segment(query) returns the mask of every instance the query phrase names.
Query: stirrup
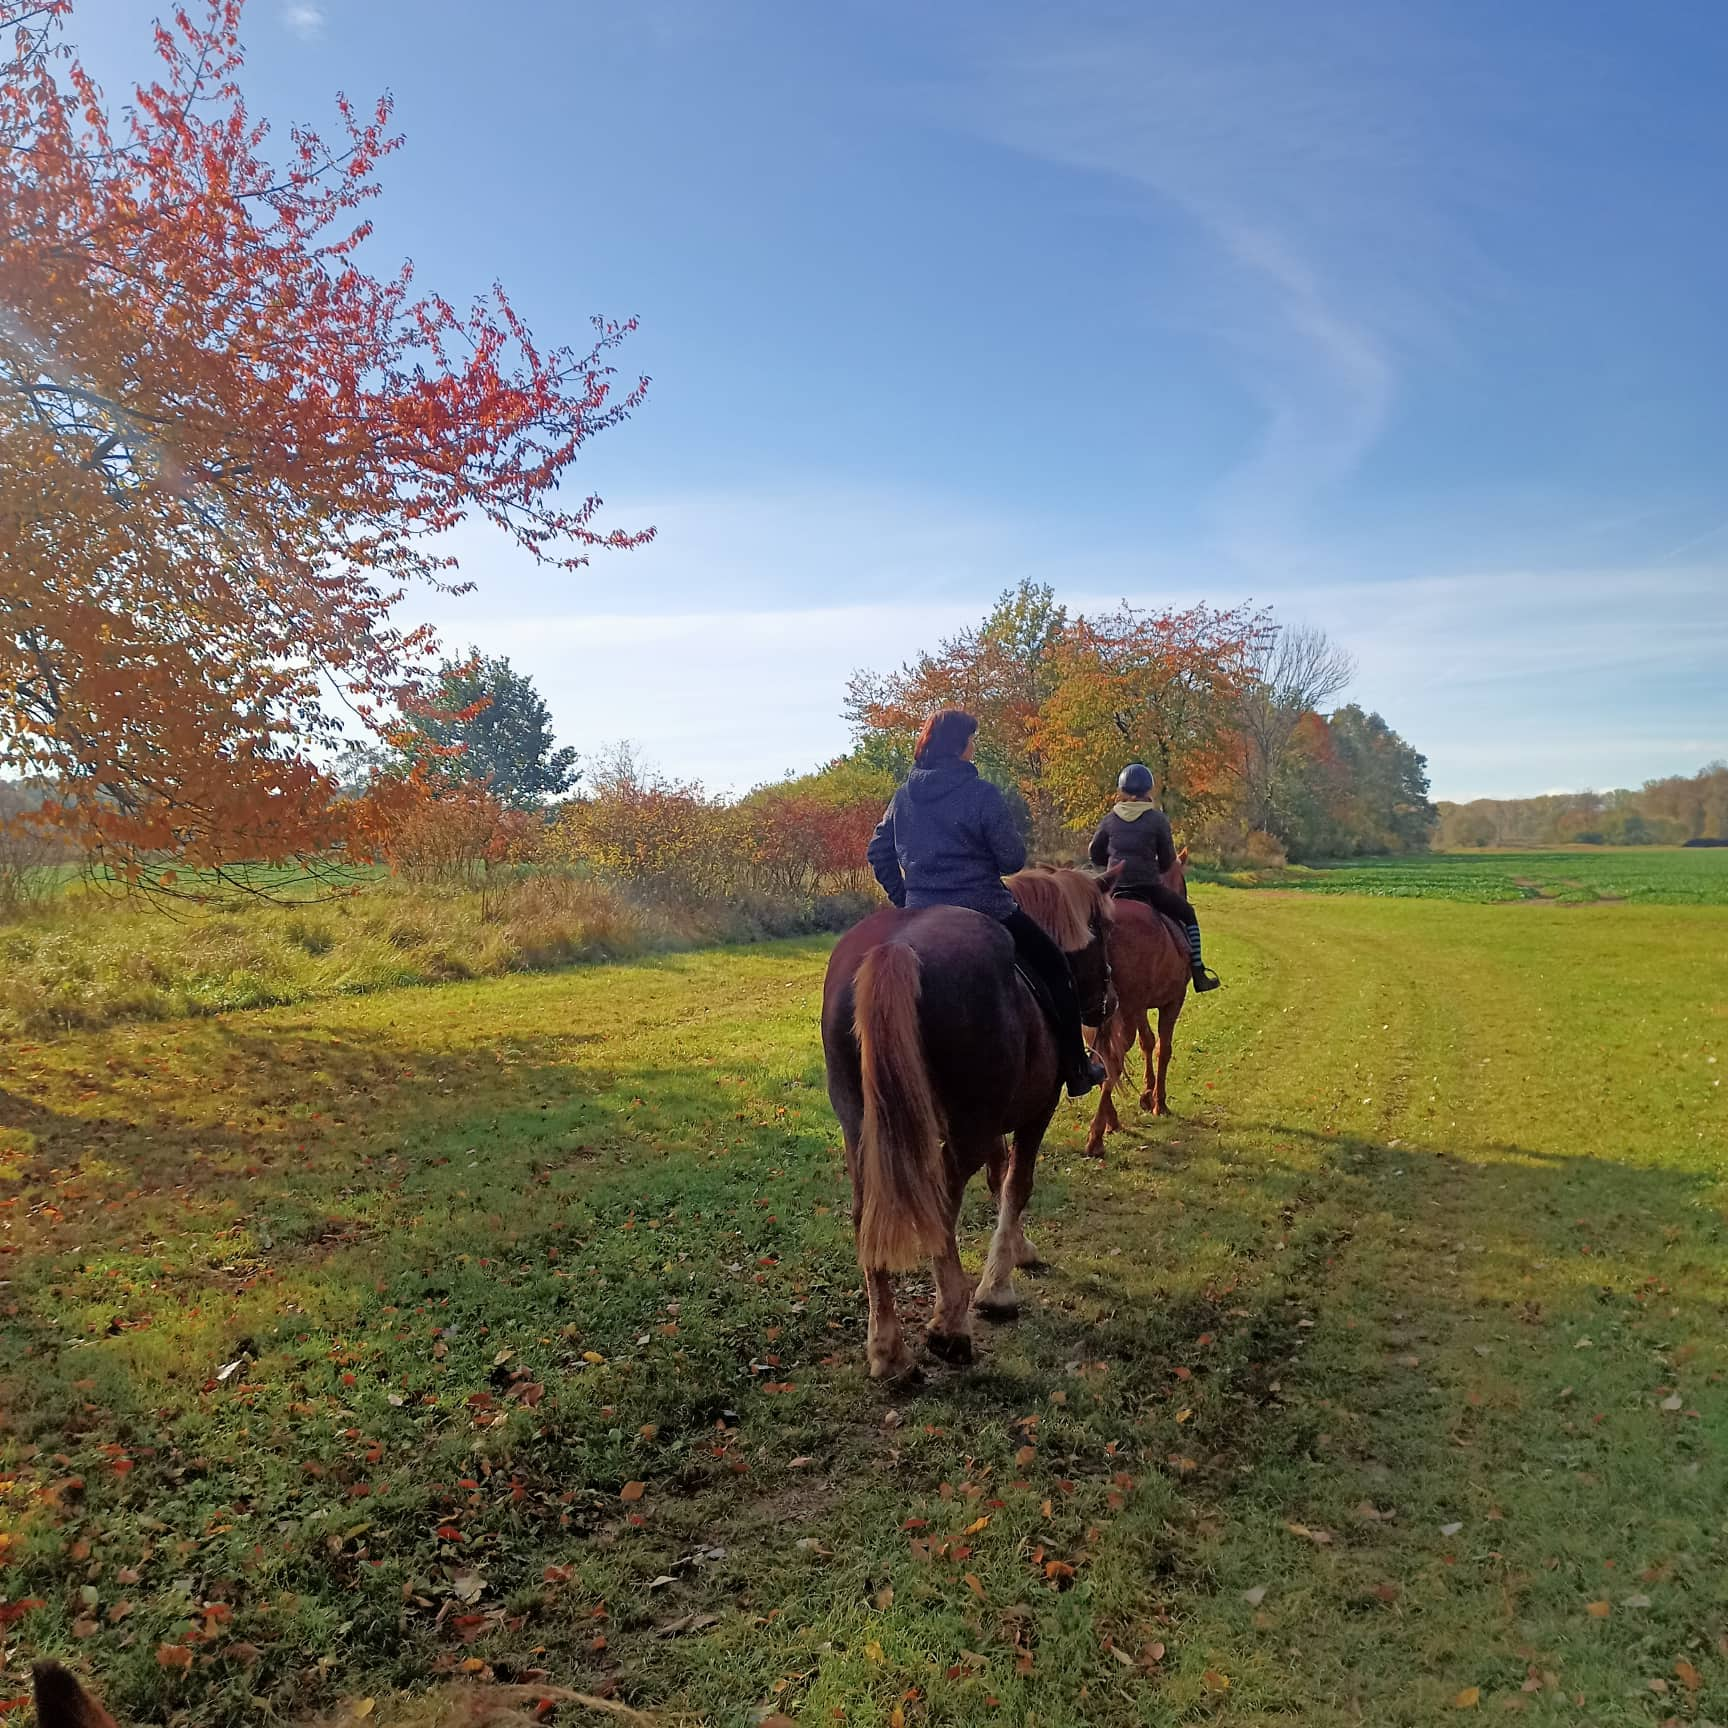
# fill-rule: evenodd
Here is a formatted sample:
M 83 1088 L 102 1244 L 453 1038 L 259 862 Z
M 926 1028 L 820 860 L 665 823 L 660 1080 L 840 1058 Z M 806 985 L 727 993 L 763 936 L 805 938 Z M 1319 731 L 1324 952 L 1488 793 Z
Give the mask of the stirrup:
M 1202 965 L 1196 965 L 1191 969 L 1193 989 L 1198 993 L 1205 993 L 1221 987 L 1221 979 Z

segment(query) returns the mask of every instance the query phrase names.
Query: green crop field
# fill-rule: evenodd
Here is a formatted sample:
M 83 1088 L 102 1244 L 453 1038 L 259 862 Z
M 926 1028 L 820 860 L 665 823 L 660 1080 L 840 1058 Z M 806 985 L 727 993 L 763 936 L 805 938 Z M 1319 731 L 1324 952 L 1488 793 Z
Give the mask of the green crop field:
M 1168 1123 L 1134 1122 L 1098 1164 L 1080 1158 L 1081 1107 L 1059 1115 L 1030 1224 L 1048 1261 L 1018 1325 L 984 1330 L 978 1367 L 884 1390 L 862 1372 L 863 1311 L 814 1022 L 825 948 L 812 941 L 0 1043 L 0 1699 L 21 1696 L 29 1659 L 54 1653 L 96 1677 L 121 1721 L 216 1724 L 329 1710 L 378 1723 L 437 1681 L 578 1688 L 677 1722 L 717 1724 L 1422 1724 L 1478 1709 L 1535 1723 L 1610 1725 L 1728 1720 L 1727 917 L 1712 905 L 1599 904 L 1566 911 L 1464 903 L 1444 897 L 1199 892 L 1224 990 L 1183 1015 Z M 1728 858 L 1643 854 L 1421 860 L 1372 879 L 1493 872 L 1660 884 L 1657 898 L 1720 899 Z M 979 1189 L 964 1244 L 976 1267 L 987 1215 Z
M 1728 906 L 1728 849 L 1651 848 L 1611 849 L 1578 847 L 1546 851 L 1428 853 L 1217 876 L 1232 885 L 1324 893 L 1487 902 L 1544 901 L 1573 904 L 1607 901 Z

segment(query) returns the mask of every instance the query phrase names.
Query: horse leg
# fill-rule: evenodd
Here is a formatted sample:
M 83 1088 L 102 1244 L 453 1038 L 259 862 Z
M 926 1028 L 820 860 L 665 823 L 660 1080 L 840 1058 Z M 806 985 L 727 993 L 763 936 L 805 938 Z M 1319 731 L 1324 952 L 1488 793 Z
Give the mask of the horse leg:
M 1174 1005 L 1160 1006 L 1155 1079 L 1152 1110 L 1155 1116 L 1170 1116 L 1167 1099 L 1166 1076 L 1173 1049 L 1173 1035 L 1182 1004 L 1179 1000 Z
M 1156 1072 L 1156 1050 L 1154 1036 L 1146 1013 L 1142 1010 L 1137 1019 L 1137 1034 L 1144 1072 L 1144 1087 L 1140 1097 L 1141 1108 L 1156 1113 L 1157 1101 L 1155 1080 Z
M 1126 1012 L 1120 1006 L 1098 1034 L 1094 1049 L 1106 1068 L 1106 1077 L 1084 1149 L 1087 1156 L 1103 1157 L 1105 1135 L 1121 1126 L 1112 1095 L 1121 1078 L 1127 1041 Z
M 956 1231 L 959 1211 L 967 1180 L 978 1163 L 988 1163 L 988 1154 L 977 1160 L 960 1159 L 950 1147 L 950 1171 L 947 1237 L 942 1250 L 930 1260 L 937 1298 L 926 1338 L 930 1349 L 939 1359 L 954 1364 L 970 1364 L 974 1359 L 974 1341 L 971 1316 L 973 1286 L 961 1267 Z
M 992 1317 L 1007 1318 L 1018 1312 L 1019 1300 L 1012 1281 L 1013 1270 L 1041 1265 L 1040 1256 L 1024 1234 L 1024 1220 L 1032 1192 L 1036 1157 L 1049 1119 L 1048 1113 L 1043 1120 L 1015 1131 L 1012 1161 L 999 1197 L 998 1221 L 974 1304 L 978 1311 Z
M 867 1343 L 867 1363 L 871 1378 L 894 1378 L 906 1372 L 913 1364 L 895 1307 L 893 1275 L 885 1270 L 873 1270 L 866 1274 L 869 1313 Z

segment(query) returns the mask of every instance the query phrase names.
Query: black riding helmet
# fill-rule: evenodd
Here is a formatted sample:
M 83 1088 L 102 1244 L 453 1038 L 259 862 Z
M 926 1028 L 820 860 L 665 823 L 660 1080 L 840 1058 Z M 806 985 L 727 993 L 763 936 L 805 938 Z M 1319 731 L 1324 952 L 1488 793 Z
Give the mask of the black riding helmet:
M 1154 777 L 1147 767 L 1139 763 L 1133 763 L 1124 768 L 1118 778 L 1118 789 L 1125 797 L 1142 798 L 1150 794 L 1154 786 Z

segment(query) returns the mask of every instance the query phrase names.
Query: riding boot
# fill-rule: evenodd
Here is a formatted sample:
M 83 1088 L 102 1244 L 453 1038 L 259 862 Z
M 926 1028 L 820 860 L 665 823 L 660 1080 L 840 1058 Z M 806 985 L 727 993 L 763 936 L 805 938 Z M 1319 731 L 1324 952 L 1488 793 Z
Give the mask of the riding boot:
M 1065 1083 L 1069 1098 L 1081 1098 L 1103 1084 L 1108 1076 L 1104 1066 L 1082 1042 L 1078 1064 L 1071 1064 L 1069 1077 Z
M 1205 966 L 1202 957 L 1200 928 L 1197 922 L 1192 922 L 1184 926 L 1190 951 L 1193 988 L 1198 994 L 1220 988 L 1221 980 Z

